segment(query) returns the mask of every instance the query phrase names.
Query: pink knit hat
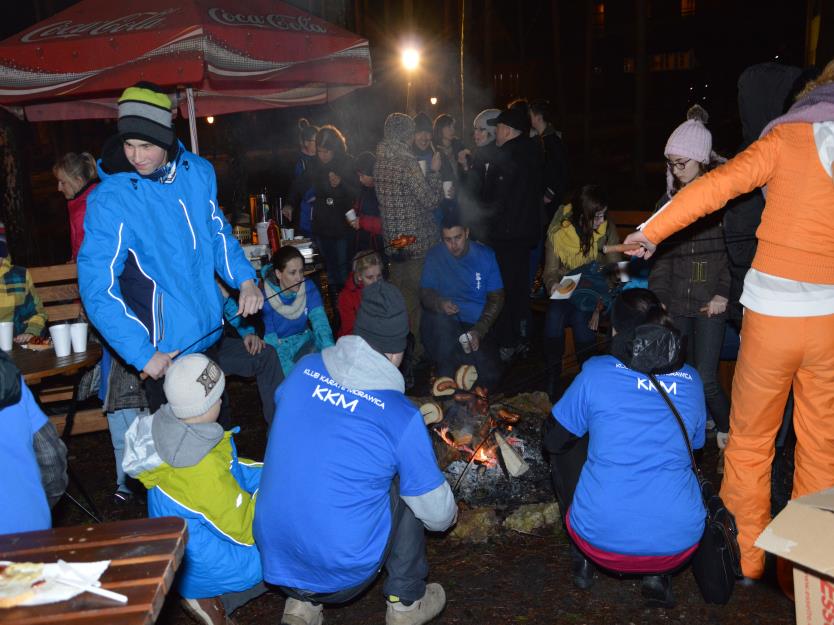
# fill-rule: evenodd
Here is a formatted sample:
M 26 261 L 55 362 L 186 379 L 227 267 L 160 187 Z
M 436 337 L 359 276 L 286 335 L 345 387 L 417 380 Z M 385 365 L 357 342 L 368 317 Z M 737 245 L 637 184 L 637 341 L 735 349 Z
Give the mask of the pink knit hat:
M 667 141 L 664 152 L 665 156 L 673 155 L 685 157 L 705 164 L 709 162 L 712 149 L 712 135 L 705 125 L 708 120 L 708 114 L 700 105 L 694 104 L 687 112 L 687 120 L 674 130 Z

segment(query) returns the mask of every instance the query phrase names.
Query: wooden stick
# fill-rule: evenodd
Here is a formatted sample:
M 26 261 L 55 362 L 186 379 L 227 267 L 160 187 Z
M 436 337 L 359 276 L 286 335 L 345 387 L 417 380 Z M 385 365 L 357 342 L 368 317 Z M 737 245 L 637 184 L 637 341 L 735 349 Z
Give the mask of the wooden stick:
M 619 253 L 636 250 L 640 248 L 642 244 L 636 243 L 631 243 L 627 244 L 623 243 L 619 244 L 603 246 L 603 250 L 602 250 L 604 254 L 615 253 Z

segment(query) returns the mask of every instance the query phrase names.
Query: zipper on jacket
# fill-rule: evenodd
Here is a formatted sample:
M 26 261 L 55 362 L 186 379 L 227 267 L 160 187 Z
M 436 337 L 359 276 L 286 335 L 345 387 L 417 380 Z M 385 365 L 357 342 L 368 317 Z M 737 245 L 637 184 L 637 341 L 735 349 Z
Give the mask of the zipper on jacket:
M 161 293 L 159 294 L 158 317 L 158 326 L 159 330 L 158 343 L 161 343 L 164 338 L 164 315 L 163 294 Z
M 179 202 L 182 207 L 192 238 L 193 244 L 193 249 L 196 250 L 196 238 L 190 219 L 185 203 L 179 198 Z

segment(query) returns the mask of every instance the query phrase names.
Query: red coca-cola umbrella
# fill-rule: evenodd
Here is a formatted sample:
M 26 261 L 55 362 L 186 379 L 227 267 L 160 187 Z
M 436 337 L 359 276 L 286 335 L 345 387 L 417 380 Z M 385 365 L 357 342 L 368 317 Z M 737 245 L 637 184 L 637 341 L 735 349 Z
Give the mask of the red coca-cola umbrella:
M 197 150 L 195 117 L 271 108 L 324 103 L 372 82 L 368 40 L 276 0 L 97 0 L 84 0 L 0 43 L 0 103 L 33 121 L 117 117 L 116 99 L 124 88 L 140 80 L 152 81 L 177 93 L 180 113 L 189 118 L 193 149 Z

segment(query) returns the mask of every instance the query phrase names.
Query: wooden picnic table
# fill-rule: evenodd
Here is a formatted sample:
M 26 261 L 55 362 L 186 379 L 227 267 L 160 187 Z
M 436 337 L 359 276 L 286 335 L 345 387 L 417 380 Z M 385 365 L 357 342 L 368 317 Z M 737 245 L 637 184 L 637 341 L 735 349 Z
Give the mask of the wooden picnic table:
M 0 609 L 0 622 L 4 625 L 42 625 L 56 623 L 71 625 L 150 625 L 156 621 L 182 558 L 187 537 L 187 523 L 179 517 L 160 517 L 75 526 L 34 532 L 0 535 L 0 559 L 18 562 L 55 562 L 60 559 L 70 562 L 112 561 L 100 579 L 102 587 L 128 596 L 128 603 L 121 604 L 85 591 L 69 600 L 46 605 Z
M 43 379 L 59 375 L 70 375 L 92 366 L 100 360 L 102 354 L 100 345 L 90 341 L 85 352 L 71 354 L 65 357 L 57 357 L 54 349 L 38 350 L 31 350 L 15 345 L 10 355 L 15 364 L 21 372 L 27 385 L 39 384 Z

